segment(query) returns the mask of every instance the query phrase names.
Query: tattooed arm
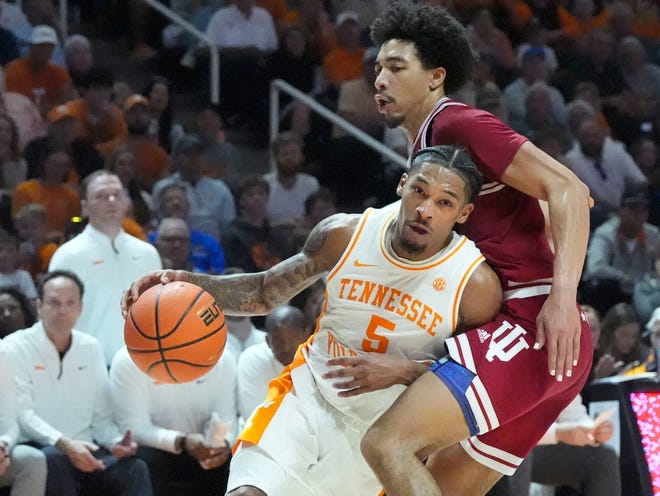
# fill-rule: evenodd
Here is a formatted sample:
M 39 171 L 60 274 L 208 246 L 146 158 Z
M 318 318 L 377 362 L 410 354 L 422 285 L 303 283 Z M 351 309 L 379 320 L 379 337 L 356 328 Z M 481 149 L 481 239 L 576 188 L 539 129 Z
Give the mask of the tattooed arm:
M 302 252 L 278 264 L 267 271 L 250 274 L 236 274 L 228 276 L 214 276 L 175 270 L 158 271 L 146 275 L 133 283 L 122 299 L 122 312 L 126 313 L 131 303 L 137 299 L 139 295 L 151 286 L 172 281 L 186 281 L 198 285 L 213 295 L 225 314 L 230 315 L 263 315 L 268 313 L 274 308 L 284 303 L 317 280 L 337 263 L 347 246 L 359 219 L 358 215 L 337 214 L 323 220 L 311 231 L 303 248 Z

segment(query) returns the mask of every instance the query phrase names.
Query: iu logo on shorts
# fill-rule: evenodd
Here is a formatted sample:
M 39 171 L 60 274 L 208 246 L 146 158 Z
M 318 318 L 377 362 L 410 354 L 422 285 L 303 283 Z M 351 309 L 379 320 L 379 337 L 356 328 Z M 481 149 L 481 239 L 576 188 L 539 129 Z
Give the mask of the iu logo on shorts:
M 496 358 L 504 362 L 508 362 L 520 352 L 529 348 L 529 345 L 523 336 L 528 333 L 522 327 L 517 324 L 514 326 L 507 321 L 503 321 L 500 327 L 493 332 L 486 355 L 486 359 L 491 362 Z

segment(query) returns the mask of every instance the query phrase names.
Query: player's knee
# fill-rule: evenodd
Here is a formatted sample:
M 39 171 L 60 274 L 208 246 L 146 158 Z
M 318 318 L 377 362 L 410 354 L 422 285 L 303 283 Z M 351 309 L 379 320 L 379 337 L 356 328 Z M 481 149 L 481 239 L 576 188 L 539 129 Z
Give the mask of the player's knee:
M 374 425 L 366 432 L 361 441 L 360 448 L 365 459 L 372 467 L 375 465 L 381 465 L 389 452 L 390 454 L 392 450 L 391 444 L 392 440 L 388 434 L 378 427 L 378 425 Z
M 257 488 L 253 486 L 241 486 L 227 493 L 226 496 L 268 496 L 264 492 Z

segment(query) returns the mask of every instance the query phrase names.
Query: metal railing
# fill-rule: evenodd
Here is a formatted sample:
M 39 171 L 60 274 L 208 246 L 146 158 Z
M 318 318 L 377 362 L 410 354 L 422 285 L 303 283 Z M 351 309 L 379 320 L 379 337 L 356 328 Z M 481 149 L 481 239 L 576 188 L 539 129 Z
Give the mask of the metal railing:
M 157 0 L 142 0 L 151 7 L 176 24 L 191 34 L 199 40 L 208 45 L 210 56 L 210 98 L 212 103 L 218 104 L 220 100 L 220 56 L 217 48 L 210 38 L 204 33 L 198 30 L 197 28 Z
M 393 150 L 327 108 L 306 94 L 281 79 L 276 79 L 271 82 L 270 89 L 270 102 L 269 129 L 271 141 L 275 138 L 279 129 L 280 114 L 279 105 L 279 96 L 280 90 L 293 98 L 300 101 L 321 116 L 341 128 L 361 142 L 387 158 L 396 164 L 405 168 L 407 165 L 407 160 Z

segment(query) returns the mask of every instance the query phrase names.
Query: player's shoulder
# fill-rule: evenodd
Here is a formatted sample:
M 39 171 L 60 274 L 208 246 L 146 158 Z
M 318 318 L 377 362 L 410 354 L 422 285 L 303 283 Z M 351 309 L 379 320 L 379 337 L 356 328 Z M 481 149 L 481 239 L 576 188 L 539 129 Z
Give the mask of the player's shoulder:
M 302 250 L 308 255 L 312 255 L 321 252 L 342 252 L 348 245 L 353 234 L 359 222 L 360 218 L 360 214 L 353 214 L 339 213 L 328 217 L 319 222 L 312 230 L 309 235 Z

